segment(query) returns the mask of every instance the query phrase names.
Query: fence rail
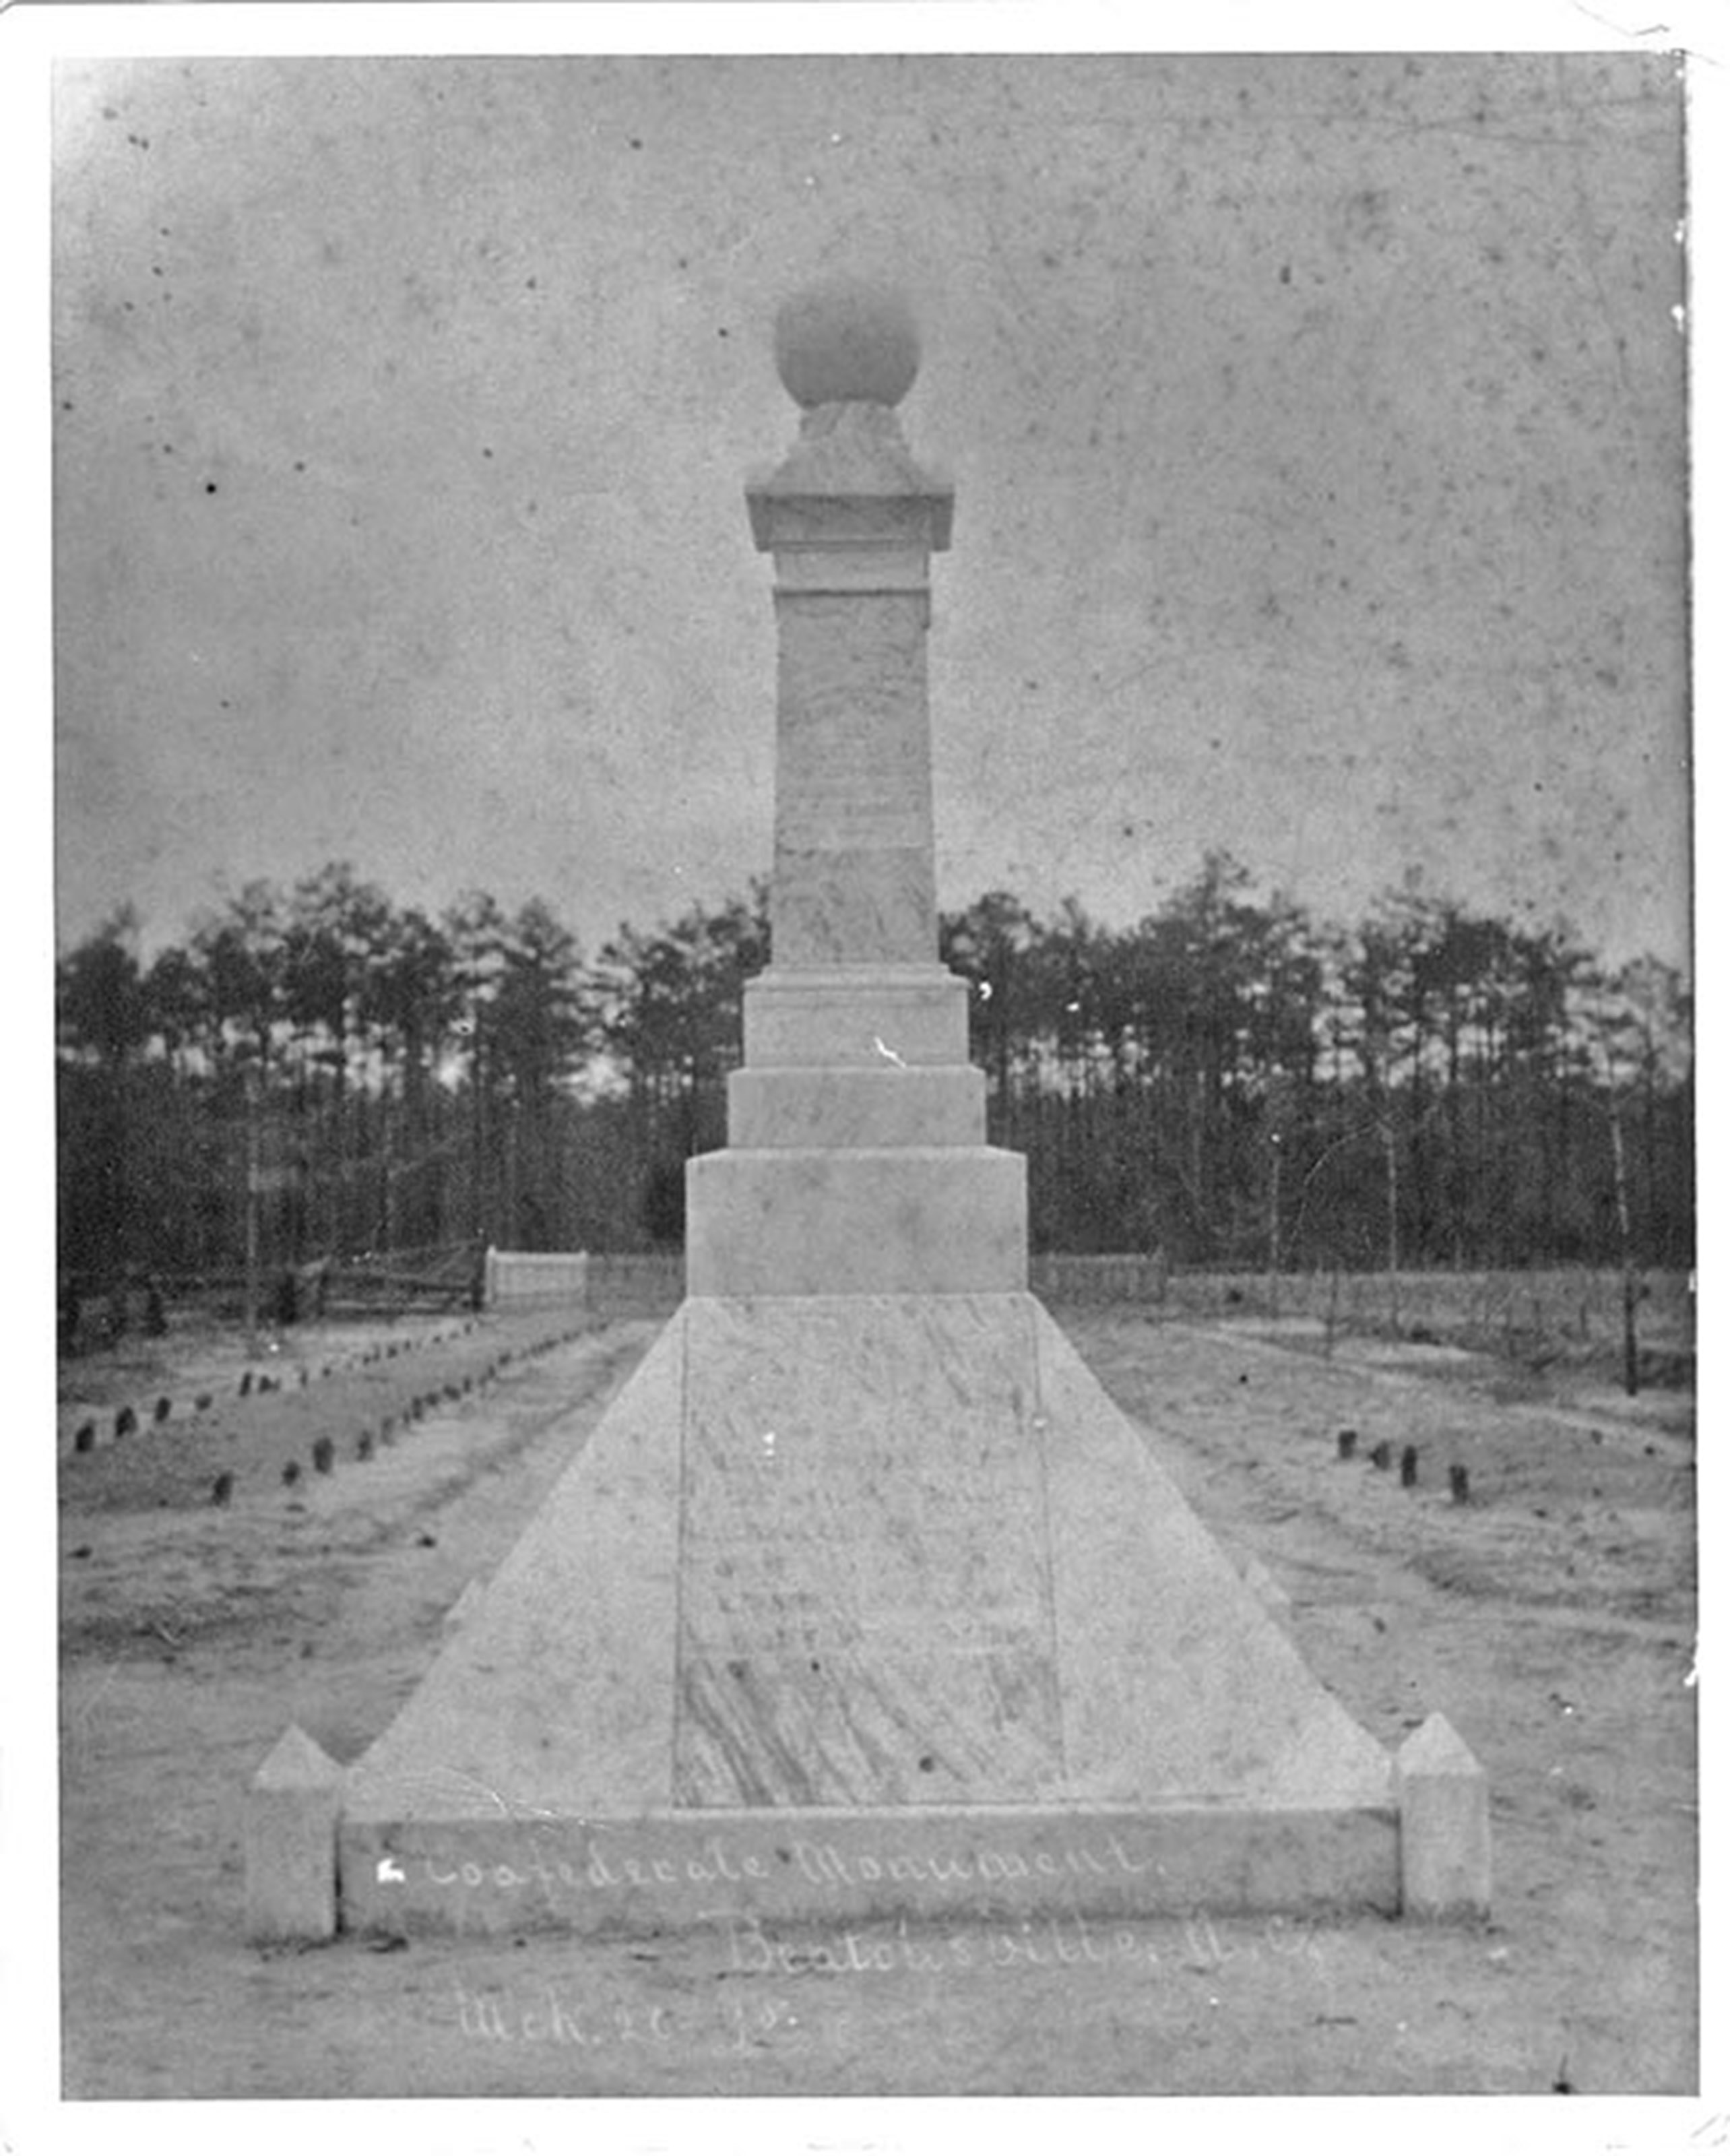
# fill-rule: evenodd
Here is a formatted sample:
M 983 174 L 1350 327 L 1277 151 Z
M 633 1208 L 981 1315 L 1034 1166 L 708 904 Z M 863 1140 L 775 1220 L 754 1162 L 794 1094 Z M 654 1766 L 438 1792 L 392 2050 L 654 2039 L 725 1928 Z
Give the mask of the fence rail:
M 599 1315 L 652 1314 L 676 1308 L 685 1292 L 685 1267 L 682 1252 L 590 1255 L 588 1279 L 589 1309 Z
M 1041 1253 L 1030 1259 L 1029 1286 L 1041 1298 L 1057 1304 L 1137 1306 L 1175 1317 L 1305 1318 L 1355 1329 L 1424 1328 L 1487 1334 L 1609 1336 L 1621 1323 L 1623 1278 L 1614 1269 L 1580 1267 L 1505 1270 L 1269 1273 L 1176 1269 L 1158 1255 Z M 591 1253 L 578 1256 L 495 1253 L 501 1277 L 520 1268 L 521 1291 L 576 1295 L 599 1312 L 632 1305 L 675 1307 L 685 1291 L 681 1255 Z M 1692 1294 L 1688 1274 L 1653 1272 L 1640 1278 L 1641 1307 L 1646 1322 L 1692 1337 Z
M 490 1307 L 536 1301 L 582 1307 L 604 1317 L 650 1313 L 675 1308 L 684 1295 L 684 1262 L 680 1253 L 636 1254 L 522 1252 L 489 1250 L 485 1260 L 485 1301 Z
M 1034 1255 L 1029 1260 L 1029 1286 L 1034 1294 L 1050 1301 L 1089 1302 L 1162 1302 L 1169 1294 L 1172 1270 L 1164 1259 L 1134 1255 L 1076 1255 L 1049 1253 Z
M 1347 1332 L 1397 1332 L 1526 1352 L 1548 1343 L 1609 1343 L 1621 1335 L 1624 1276 L 1612 1268 L 1271 1273 L 1175 1269 L 1158 1255 L 1040 1253 L 1029 1260 L 1030 1290 L 1055 1306 L 1126 1307 L 1172 1318 L 1306 1321 Z M 481 1299 L 482 1263 L 470 1247 L 377 1254 L 297 1268 L 259 1281 L 265 1317 L 375 1316 L 382 1312 L 448 1309 Z M 490 1304 L 542 1300 L 572 1304 L 604 1318 L 670 1313 L 685 1291 L 681 1253 L 491 1253 L 485 1260 L 485 1301 Z M 138 1280 L 84 1301 L 84 1340 L 78 1339 L 80 1298 L 62 1301 L 62 1349 L 70 1353 L 115 1329 L 161 1330 L 167 1311 L 197 1310 L 221 1319 L 244 1313 L 245 1276 L 227 1272 Z M 1642 1343 L 1691 1361 L 1696 1336 L 1692 1276 L 1653 1270 L 1639 1280 L 1639 1324 Z
M 1138 1301 L 1165 1306 L 1173 1315 L 1247 1315 L 1326 1318 L 1355 1326 L 1388 1322 L 1421 1325 L 1428 1317 L 1456 1328 L 1586 1332 L 1620 1326 L 1625 1276 L 1615 1268 L 1443 1269 L 1385 1272 L 1317 1271 L 1280 1273 L 1168 1268 L 1154 1257 L 1042 1254 L 1030 1260 L 1030 1284 L 1034 1292 L 1052 1301 L 1095 1303 Z M 1641 1307 L 1655 1320 L 1692 1328 L 1692 1276 L 1683 1271 L 1652 1271 L 1639 1276 Z

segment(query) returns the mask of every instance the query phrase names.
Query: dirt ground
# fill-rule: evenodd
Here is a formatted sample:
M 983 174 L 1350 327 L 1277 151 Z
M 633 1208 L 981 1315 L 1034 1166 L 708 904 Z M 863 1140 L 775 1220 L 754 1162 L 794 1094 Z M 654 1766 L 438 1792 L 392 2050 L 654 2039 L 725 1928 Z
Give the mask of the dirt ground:
M 62 2067 L 67 2097 L 1689 2093 L 1698 2088 L 1693 1400 L 1675 1391 L 1627 1399 L 1589 1370 L 1541 1378 L 1443 1347 L 1342 1341 L 1326 1358 L 1315 1327 L 1270 1322 L 1208 1326 L 1070 1309 L 1057 1316 L 1210 1527 L 1240 1559 L 1258 1558 L 1291 1599 L 1285 1620 L 1316 1673 L 1389 1745 L 1439 1707 L 1486 1764 L 1492 1784 L 1496 1914 L 1488 1927 L 1437 1930 L 1383 1921 L 1169 1920 L 1100 1932 L 863 1927 L 851 1944 L 788 1930 L 778 1972 L 747 1934 L 583 1945 L 552 1938 L 259 1952 L 242 1939 L 239 1797 L 249 1773 L 291 1720 L 343 1759 L 361 1751 L 415 1684 L 465 1583 L 495 1567 L 657 1332 L 658 1320 L 575 1325 L 564 1315 L 428 1321 L 296 1337 L 249 1361 L 236 1343 L 172 1336 L 132 1360 L 87 1358 L 63 1372 L 60 1436 Z M 1448 1469 L 1468 1469 L 1471 1502 L 1450 1502 Z M 1418 1447 L 1415 1487 L 1397 1471 L 1405 1445 Z M 131 1404 L 141 1427 L 116 1439 L 114 1417 Z M 1363 1456 L 1385 1438 L 1394 1464 L 1383 1472 Z M 1343 1427 L 1358 1431 L 1357 1458 L 1337 1457 Z

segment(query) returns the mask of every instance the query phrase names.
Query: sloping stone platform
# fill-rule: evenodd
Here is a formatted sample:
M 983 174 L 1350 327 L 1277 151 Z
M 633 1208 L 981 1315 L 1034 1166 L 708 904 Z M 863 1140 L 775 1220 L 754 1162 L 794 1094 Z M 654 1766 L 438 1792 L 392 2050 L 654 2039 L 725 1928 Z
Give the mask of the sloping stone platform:
M 1399 1799 L 1393 1761 L 1323 1688 L 1034 1298 L 1013 1294 L 690 1299 L 675 1316 L 399 1717 L 346 1776 L 339 1838 L 342 1922 L 382 1929 L 660 1928 L 729 1912 L 819 1917 L 914 1912 L 1399 1907 Z

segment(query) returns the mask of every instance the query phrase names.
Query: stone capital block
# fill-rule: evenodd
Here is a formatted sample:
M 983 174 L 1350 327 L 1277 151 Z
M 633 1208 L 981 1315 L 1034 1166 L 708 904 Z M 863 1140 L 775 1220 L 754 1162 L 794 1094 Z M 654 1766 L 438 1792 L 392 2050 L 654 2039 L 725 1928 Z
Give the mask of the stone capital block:
M 326 1940 L 336 1933 L 337 1902 L 336 1836 L 343 1777 L 341 1768 L 304 1732 L 291 1724 L 262 1763 L 245 1794 L 244 1810 L 247 1937 L 257 1943 Z
M 1491 1902 L 1491 1846 L 1487 1779 L 1484 1769 L 1443 1715 L 1434 1712 L 1399 1750 L 1395 1763 L 1399 1811 L 1402 1907 L 1407 1916 L 1443 1921 L 1469 1921 L 1488 1917 Z
M 746 490 L 753 537 L 759 552 L 776 552 L 829 544 L 945 551 L 950 543 L 954 490 L 947 481 L 921 468 L 911 456 L 892 408 L 841 400 L 806 411 L 794 448 L 778 468 L 752 478 Z

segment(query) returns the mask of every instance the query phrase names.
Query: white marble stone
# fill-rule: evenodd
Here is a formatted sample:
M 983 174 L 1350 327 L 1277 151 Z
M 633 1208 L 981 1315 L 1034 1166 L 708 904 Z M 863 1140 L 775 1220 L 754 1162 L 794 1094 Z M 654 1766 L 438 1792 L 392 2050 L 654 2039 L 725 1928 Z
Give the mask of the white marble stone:
M 516 1817 L 583 1810 L 603 1815 L 779 1802 L 1123 1804 L 1234 1801 L 1302 1809 L 1394 1804 L 1390 1761 L 1320 1686 L 1041 1306 L 1026 1294 L 690 1300 L 671 1322 L 396 1722 L 348 1775 L 349 1817 Z M 854 1745 L 790 1743 L 787 1719 L 816 1728 L 828 1715 L 865 1732 Z M 735 1661 L 737 1697 L 713 1689 Z
M 728 1129 L 732 1148 L 746 1152 L 765 1148 L 983 1147 L 986 1132 L 984 1075 L 971 1066 L 905 1065 L 884 1060 L 875 1068 L 747 1068 L 731 1074 L 728 1082 Z
M 739 1975 L 815 1976 L 932 1967 L 932 1945 L 902 1933 L 894 1946 L 850 1938 L 845 1926 L 944 1922 L 983 1954 L 987 1940 L 1010 1939 L 1016 1960 L 1058 1971 L 1145 1960 L 1146 1940 L 1119 1928 L 1145 1916 L 1373 1911 L 1389 1917 L 1399 1912 L 1398 1825 L 1392 1812 L 1365 1810 L 1316 1812 L 1226 1805 L 1075 1809 L 1028 1803 L 998 1807 L 788 1807 L 596 1819 L 570 1814 L 511 1820 L 346 1821 L 342 1832 L 345 1925 L 386 1936 L 519 1936 L 529 1931 L 659 1939 L 702 1931 Z M 798 1927 L 790 1958 L 781 1957 L 782 1924 Z
M 1058 1635 L 1066 1644 L 1063 1664 L 1066 1766 L 1070 1791 L 1102 1802 L 1152 1798 L 1236 1799 L 1317 1807 L 1393 1803 L 1389 1757 L 1312 1675 L 1292 1645 L 1048 1315 L 1038 1306 L 1039 1409 L 1045 1422 Z
M 605 1814 L 664 1806 L 669 1797 L 674 1713 L 680 1453 L 685 1368 L 682 1318 L 665 1328 L 490 1584 L 481 1602 L 440 1653 L 402 1712 L 349 1772 L 344 1807 L 348 1818 L 510 1818 L 567 1806 Z
M 896 1068 L 905 1065 L 963 1065 L 968 1062 L 968 985 L 933 963 L 921 966 L 805 968 L 795 973 L 775 966 L 745 985 L 743 1000 L 746 1067 Z
M 257 1943 L 327 1938 L 337 1929 L 337 1821 L 342 1788 L 342 1770 L 306 1732 L 291 1725 L 261 1763 L 244 1795 L 243 1809 L 246 1935 Z
M 1034 1299 L 1008 1294 L 689 1300 L 391 1728 L 348 1774 L 342 1830 L 347 1921 L 470 1924 L 694 1921 L 704 1911 L 876 1914 L 901 1907 L 1139 1910 L 1398 1902 L 1399 1855 L 1392 1762 L 1322 1687 Z M 560 1872 L 598 1849 L 643 1851 L 638 1883 L 659 1891 L 655 1864 L 701 1863 L 707 1835 L 762 1853 L 764 1871 L 690 1892 L 593 1902 Z M 838 1850 L 902 1851 L 900 1873 L 812 1878 L 774 1856 L 821 1828 Z M 1131 1834 L 1136 1866 L 1079 1874 L 1049 1853 Z M 1014 1854 L 982 1872 L 980 1848 Z
M 1404 1743 L 1396 1757 L 1400 1821 L 1400 1853 L 1403 1912 L 1410 1917 L 1445 1921 L 1483 1919 L 1491 1914 L 1491 1856 L 1487 1778 L 1483 1768 L 1444 1715 L 1434 1713 Z
M 692 1296 L 1001 1292 L 1025 1288 L 1027 1271 L 1025 1162 L 1021 1156 L 992 1148 L 909 1147 L 891 1149 L 779 1148 L 747 1152 L 729 1148 L 687 1163 L 686 1286 Z
M 1000 1802 L 1033 1798 L 1060 1786 L 1061 1743 L 1040 1450 L 1031 1431 L 1030 1306 L 994 1299 L 822 1296 L 790 1305 L 693 1301 L 687 1307 L 687 1367 L 701 1376 L 688 1394 L 684 1456 L 679 1718 L 673 1793 L 675 1806 L 951 1804 L 990 1792 Z
M 775 552 L 841 546 L 894 548 L 914 544 L 927 553 L 947 550 L 952 533 L 953 490 L 947 480 L 915 461 L 894 411 L 862 400 L 833 400 L 803 413 L 793 447 L 778 465 L 752 477 L 746 493 L 752 535 L 759 551 Z
M 1271 1614 L 1281 1620 L 1289 1613 L 1291 1598 L 1259 1558 L 1251 1556 L 1240 1567 L 1244 1580 Z
M 447 1633 L 458 1630 L 471 1619 L 485 1598 L 485 1584 L 478 1578 L 471 1578 L 465 1585 L 456 1599 L 446 1611 L 443 1622 Z

